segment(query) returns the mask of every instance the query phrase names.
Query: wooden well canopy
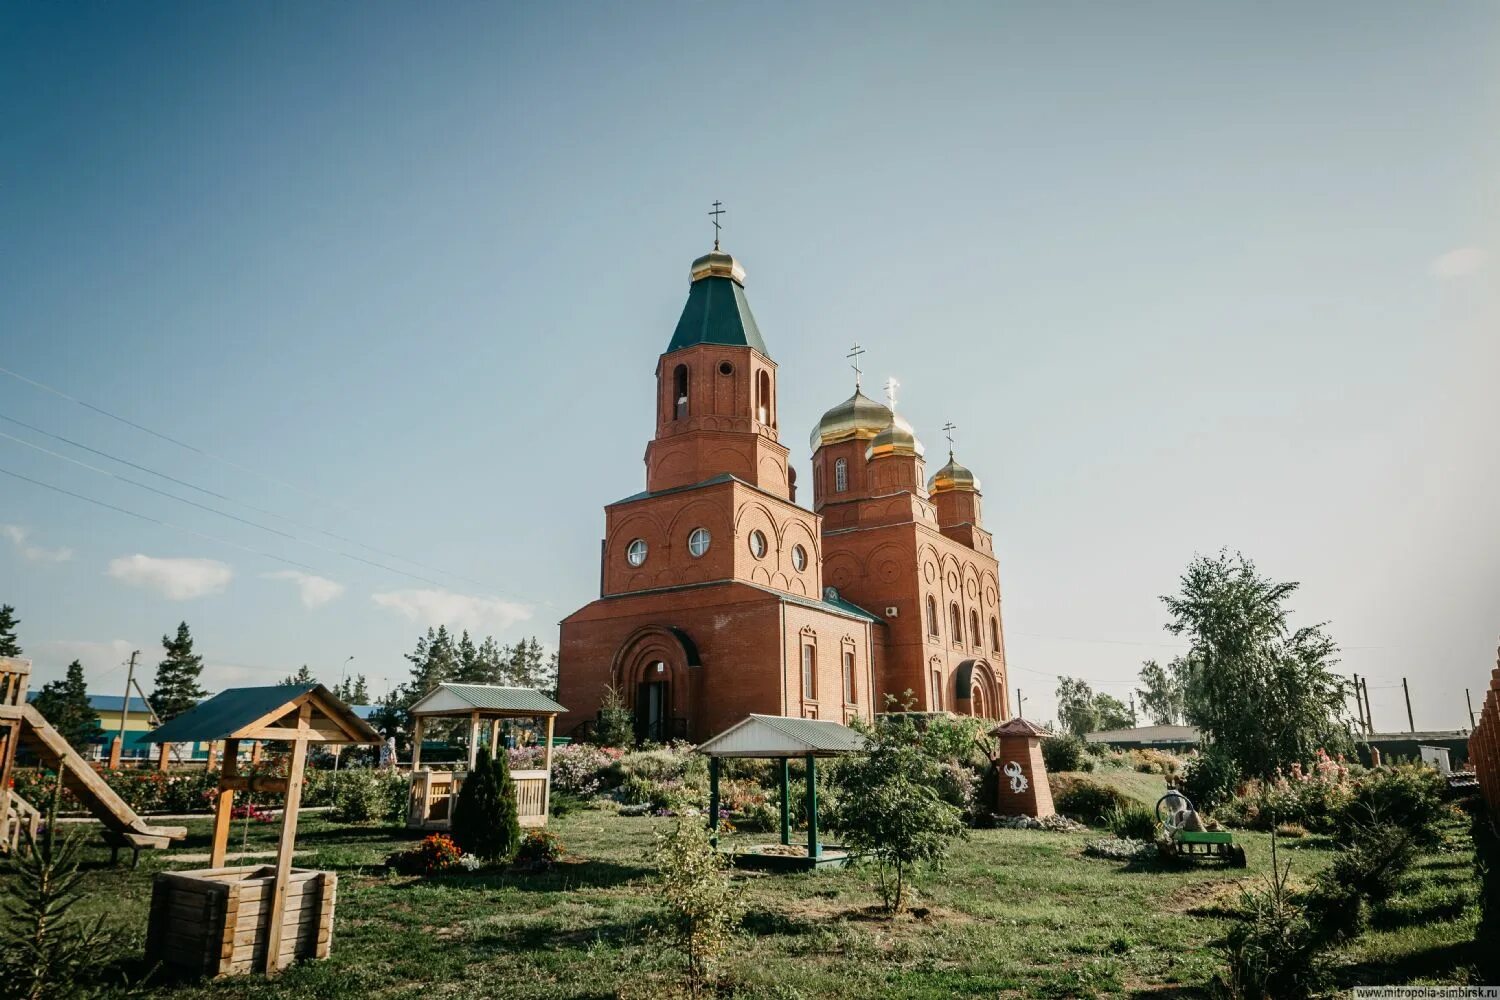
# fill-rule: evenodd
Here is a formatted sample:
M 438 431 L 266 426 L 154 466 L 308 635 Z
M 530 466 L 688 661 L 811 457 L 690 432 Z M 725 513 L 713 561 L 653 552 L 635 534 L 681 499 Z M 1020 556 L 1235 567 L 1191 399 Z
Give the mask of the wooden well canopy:
M 709 821 L 711 831 L 718 829 L 720 758 L 773 758 L 779 761 L 781 826 L 781 843 L 789 846 L 791 829 L 789 802 L 790 785 L 789 762 L 792 757 L 804 758 L 807 770 L 806 810 L 808 817 L 807 857 L 815 860 L 822 854 L 822 846 L 818 839 L 816 768 L 817 759 L 865 752 L 866 738 L 856 730 L 833 721 L 752 714 L 745 719 L 698 746 L 695 751 L 710 757 L 710 788 Z
M 416 771 L 421 765 L 421 749 L 425 720 L 437 718 L 464 718 L 470 721 L 468 766 L 472 770 L 476 763 L 481 720 L 491 720 L 490 742 L 491 748 L 498 748 L 500 720 L 508 718 L 545 719 L 546 739 L 544 745 L 549 764 L 556 715 L 568 712 L 566 708 L 536 689 L 472 684 L 440 683 L 410 707 L 409 714 L 414 720 L 412 768 Z
M 380 743 L 379 734 L 324 686 L 316 683 L 227 689 L 151 732 L 145 739 L 151 743 L 205 742 L 224 741 L 225 746 L 216 799 L 210 868 L 224 867 L 234 795 L 237 790 L 285 794 L 266 951 L 266 972 L 278 970 L 283 953 L 280 944 L 308 746 L 311 742 L 332 745 Z M 238 755 L 240 740 L 288 741 L 293 749 L 287 778 L 239 774 Z

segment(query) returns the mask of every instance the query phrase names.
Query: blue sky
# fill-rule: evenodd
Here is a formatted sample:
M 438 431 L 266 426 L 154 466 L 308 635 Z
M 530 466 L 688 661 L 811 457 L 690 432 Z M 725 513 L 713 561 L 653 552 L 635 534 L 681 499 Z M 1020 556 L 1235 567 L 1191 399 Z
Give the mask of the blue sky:
M 1348 669 L 1370 676 L 1377 726 L 1404 724 L 1399 678 L 1410 677 L 1418 727 L 1465 724 L 1462 688 L 1484 686 L 1500 627 L 1500 422 L 1496 422 L 1500 13 L 1492 4 L 1068 5 L 764 5 L 10 4 L 0 25 L 0 366 L 198 448 L 182 447 L 0 374 L 0 414 L 220 494 L 195 493 L 0 419 L 0 432 L 294 535 L 290 539 L 186 505 L 0 437 L 0 467 L 149 517 L 148 522 L 0 475 L 0 600 L 17 605 L 41 681 L 78 655 L 102 690 L 118 687 L 130 648 L 154 666 L 160 635 L 188 619 L 216 685 L 273 680 L 303 662 L 335 675 L 346 656 L 381 689 L 429 621 L 556 643 L 556 622 L 596 593 L 603 504 L 641 488 L 654 368 L 686 295 L 688 261 L 708 247 L 708 203 L 726 202 L 725 245 L 743 261 L 755 314 L 780 369 L 784 439 L 806 476 L 806 430 L 851 388 L 843 353 L 858 339 L 870 381 L 901 379 L 901 407 L 938 458 L 944 421 L 958 423 L 958 455 L 980 475 L 1001 561 L 1009 661 L 1031 717 L 1050 717 L 1056 674 L 1083 676 L 1124 695 L 1143 657 L 1173 655 L 1159 599 L 1195 552 L 1241 548 L 1272 576 L 1300 580 L 1299 621 L 1329 620 Z

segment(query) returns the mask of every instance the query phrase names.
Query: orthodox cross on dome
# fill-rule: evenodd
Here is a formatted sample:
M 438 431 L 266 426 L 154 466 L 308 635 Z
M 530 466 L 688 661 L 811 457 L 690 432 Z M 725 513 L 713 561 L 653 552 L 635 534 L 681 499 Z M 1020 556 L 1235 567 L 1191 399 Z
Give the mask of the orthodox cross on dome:
M 865 349 L 855 342 L 846 357 L 851 359 L 851 366 L 855 374 L 856 392 L 860 389 L 862 372 L 859 361 L 861 355 L 865 353 Z
M 708 213 L 712 218 L 712 223 L 715 229 L 714 250 L 717 251 L 720 249 L 720 237 L 721 225 L 719 219 L 725 212 L 720 201 L 716 200 L 713 204 L 713 210 Z
M 889 377 L 886 381 L 884 387 L 888 401 L 889 408 L 894 412 L 896 405 L 896 391 L 900 384 L 894 377 Z
M 949 453 L 950 461 L 953 457 L 954 435 L 953 433 L 958 427 L 950 421 L 944 424 L 942 429 L 945 433 L 949 447 Z

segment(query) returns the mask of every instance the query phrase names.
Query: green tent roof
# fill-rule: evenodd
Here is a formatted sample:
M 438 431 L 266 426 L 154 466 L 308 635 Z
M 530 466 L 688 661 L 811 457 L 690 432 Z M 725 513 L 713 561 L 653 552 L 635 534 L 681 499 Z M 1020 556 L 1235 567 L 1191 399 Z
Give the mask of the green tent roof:
M 714 344 L 750 347 L 770 357 L 752 314 L 742 286 L 732 278 L 719 276 L 701 277 L 691 284 L 688 299 L 666 353 L 701 344 Z
M 532 689 L 456 683 L 441 683 L 409 708 L 412 714 L 420 714 L 428 710 L 451 712 L 456 701 L 478 710 L 547 714 L 564 713 L 568 710 L 539 691 Z
M 379 743 L 379 734 L 318 683 L 227 689 L 159 727 L 144 738 L 154 744 L 218 741 L 227 738 L 281 706 L 311 692 L 320 690 L 328 702 L 343 709 L 344 722 L 350 731 L 362 734 L 369 743 Z

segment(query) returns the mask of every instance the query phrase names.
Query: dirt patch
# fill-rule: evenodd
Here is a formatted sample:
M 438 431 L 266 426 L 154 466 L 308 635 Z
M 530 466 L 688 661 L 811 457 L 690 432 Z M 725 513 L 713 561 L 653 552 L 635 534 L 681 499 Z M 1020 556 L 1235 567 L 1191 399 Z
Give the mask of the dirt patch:
M 1193 884 L 1180 887 L 1169 895 L 1161 907 L 1162 912 L 1201 916 L 1228 916 L 1237 910 L 1239 900 L 1243 891 L 1256 881 L 1256 877 L 1249 876 L 1241 878 L 1219 882 Z

